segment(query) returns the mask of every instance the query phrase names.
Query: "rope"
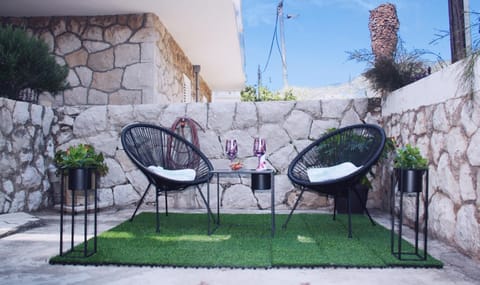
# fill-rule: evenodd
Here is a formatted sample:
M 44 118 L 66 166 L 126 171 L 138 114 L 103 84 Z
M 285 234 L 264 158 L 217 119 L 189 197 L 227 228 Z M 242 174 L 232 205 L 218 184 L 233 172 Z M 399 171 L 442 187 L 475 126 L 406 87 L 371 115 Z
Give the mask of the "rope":
M 194 145 L 198 148 L 200 148 L 200 145 L 198 137 L 197 126 L 203 131 L 205 130 L 200 126 L 200 124 L 193 119 L 186 117 L 178 117 L 174 122 L 172 125 L 171 129 L 173 132 L 178 134 L 188 140 Z M 190 137 L 188 137 L 185 133 L 185 127 L 188 127 L 190 130 Z
M 168 151 L 168 163 L 176 169 L 181 168 L 197 168 L 199 163 L 200 158 L 196 156 L 192 157 L 188 149 L 180 149 L 180 146 L 174 145 L 171 140 L 168 143 L 169 150 Z M 181 136 L 186 140 L 191 142 L 195 147 L 200 148 L 200 144 L 198 136 L 197 127 L 204 131 L 204 129 L 193 119 L 186 117 L 178 117 L 174 122 L 171 127 L 171 131 Z M 182 161 L 176 161 L 180 156 L 180 154 L 183 154 Z M 175 153 L 176 159 L 171 156 Z M 185 129 L 189 129 L 189 131 Z

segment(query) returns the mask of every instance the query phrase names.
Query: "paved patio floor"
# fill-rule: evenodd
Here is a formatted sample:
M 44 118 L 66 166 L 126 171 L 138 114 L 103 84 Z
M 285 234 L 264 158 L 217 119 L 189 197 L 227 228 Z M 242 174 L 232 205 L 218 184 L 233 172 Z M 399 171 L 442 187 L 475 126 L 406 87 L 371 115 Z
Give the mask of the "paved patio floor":
M 140 284 L 184 284 L 195 285 L 258 284 L 264 285 L 271 284 L 281 285 L 348 284 L 417 284 L 480 284 L 480 263 L 464 256 L 445 244 L 432 239 L 429 240 L 429 253 L 444 262 L 444 269 L 277 269 L 196 269 L 106 266 L 78 266 L 48 265 L 48 259 L 59 252 L 59 213 L 53 210 L 29 214 L 21 213 L 0 215 L 0 284 L 127 284 L 131 285 Z M 102 210 L 99 214 L 99 232 L 104 231 L 127 219 L 133 213 L 133 208 L 118 210 Z M 389 225 L 389 218 L 385 213 L 377 212 L 373 216 L 380 224 Z M 413 236 L 412 232 L 408 231 L 407 236 Z

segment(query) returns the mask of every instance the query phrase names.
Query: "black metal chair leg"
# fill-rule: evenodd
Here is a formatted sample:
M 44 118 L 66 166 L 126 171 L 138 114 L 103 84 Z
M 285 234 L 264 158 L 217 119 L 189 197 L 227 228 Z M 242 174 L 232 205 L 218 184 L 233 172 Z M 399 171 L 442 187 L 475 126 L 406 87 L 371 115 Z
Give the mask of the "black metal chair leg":
M 357 189 L 354 188 L 354 192 L 359 200 L 361 205 L 362 205 L 363 209 L 369 218 L 373 226 L 374 224 L 375 226 L 375 222 L 369 213 L 368 208 L 367 210 L 366 203 L 368 201 L 363 201 L 361 198 L 360 194 L 358 193 Z
M 145 197 L 147 194 L 149 190 L 152 183 L 150 182 L 145 191 L 140 200 L 137 204 L 136 208 L 132 216 L 131 215 L 130 221 L 134 221 L 133 220 L 139 208 L 143 202 Z
M 157 233 L 160 232 L 160 228 L 159 211 L 159 206 L 158 204 L 159 200 L 158 202 L 159 191 L 160 190 L 156 189 L 156 231 Z
M 334 205 L 333 216 L 333 220 L 336 220 L 337 207 L 337 203 L 338 195 L 334 195 Z
M 208 214 L 212 217 L 214 223 L 217 224 L 217 222 L 213 213 L 211 210 L 210 206 L 205 197 L 201 191 L 200 187 L 198 185 L 196 186 L 198 191 L 199 192 L 202 199 L 206 206 Z M 217 198 L 218 200 L 218 197 Z
M 286 229 L 288 223 L 299 202 L 300 201 L 305 190 L 301 190 L 301 192 L 294 205 L 294 206 L 291 211 L 285 222 L 282 227 L 284 229 Z
M 165 197 L 165 211 L 167 217 L 168 215 L 168 201 L 167 192 L 165 189 L 164 193 Z
M 348 217 L 348 238 L 352 238 L 352 230 L 351 213 L 351 199 L 350 190 L 351 189 L 347 190 L 347 199 Z

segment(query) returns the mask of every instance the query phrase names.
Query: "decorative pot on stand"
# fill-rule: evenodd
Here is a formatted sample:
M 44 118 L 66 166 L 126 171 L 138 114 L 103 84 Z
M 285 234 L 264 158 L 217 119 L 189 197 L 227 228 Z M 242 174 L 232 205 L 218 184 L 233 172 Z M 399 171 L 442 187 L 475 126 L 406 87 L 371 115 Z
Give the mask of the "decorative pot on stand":
M 423 177 L 426 171 L 425 169 L 403 169 L 399 168 L 396 169 L 399 186 L 399 191 L 409 193 L 413 193 L 422 192 L 423 187 Z
M 66 170 L 68 175 L 68 181 L 67 186 L 65 194 L 65 199 L 66 205 L 74 205 L 78 206 L 85 205 L 85 196 L 87 196 L 87 204 L 89 204 L 93 201 L 94 197 L 94 192 L 89 190 L 94 189 L 95 181 L 95 168 L 70 168 Z

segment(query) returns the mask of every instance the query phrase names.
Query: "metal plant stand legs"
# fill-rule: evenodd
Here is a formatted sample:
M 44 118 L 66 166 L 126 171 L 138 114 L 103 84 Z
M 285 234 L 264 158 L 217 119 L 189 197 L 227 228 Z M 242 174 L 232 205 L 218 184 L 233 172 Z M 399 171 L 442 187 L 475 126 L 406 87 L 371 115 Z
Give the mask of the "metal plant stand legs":
M 392 174 L 391 181 L 391 195 L 390 200 L 391 222 L 391 253 L 400 260 L 409 260 L 414 261 L 427 259 L 427 254 L 428 214 L 428 170 L 426 170 L 424 176 L 425 197 L 423 206 L 424 208 L 423 242 L 423 253 L 420 252 L 419 247 L 420 217 L 420 197 L 422 191 L 410 194 L 415 195 L 415 215 L 414 230 L 415 232 L 414 251 L 406 251 L 402 243 L 403 227 L 404 195 L 408 193 L 399 190 L 399 213 L 397 229 L 396 230 L 395 210 L 396 205 L 395 192 L 396 187 L 402 178 L 397 178 L 395 174 Z M 398 230 L 397 236 L 395 237 L 395 231 Z
M 97 252 L 97 214 L 98 210 L 97 197 L 97 189 L 95 185 L 92 189 L 71 190 L 71 206 L 65 205 L 66 202 L 65 191 L 67 187 L 65 181 L 68 176 L 62 173 L 61 185 L 60 222 L 60 256 L 69 255 L 69 257 L 89 257 Z M 83 248 L 75 248 L 75 221 L 78 225 L 83 226 Z M 64 251 L 64 236 L 66 233 L 64 229 L 68 213 L 65 212 L 70 211 L 70 248 Z M 83 192 L 84 196 L 84 205 L 76 205 L 76 193 Z M 93 190 L 93 209 L 89 207 L 88 202 L 89 193 Z M 77 222 L 75 215 L 82 211 L 83 209 L 83 217 L 77 217 L 80 219 Z M 94 236 L 89 242 L 88 237 L 89 232 Z M 91 220 L 89 226 L 89 215 L 93 220 L 93 226 Z M 93 242 L 93 246 L 89 246 L 91 242 Z M 83 225 L 81 219 L 83 218 Z

